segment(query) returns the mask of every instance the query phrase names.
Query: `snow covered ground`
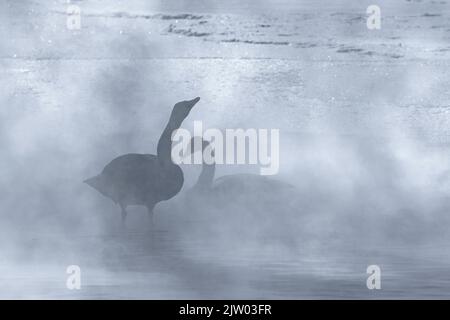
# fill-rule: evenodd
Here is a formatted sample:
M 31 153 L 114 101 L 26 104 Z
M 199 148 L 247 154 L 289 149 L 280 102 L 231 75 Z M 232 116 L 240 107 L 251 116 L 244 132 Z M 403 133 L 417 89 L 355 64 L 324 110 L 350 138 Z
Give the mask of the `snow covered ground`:
M 81 30 L 66 29 L 68 1 L 3 0 L 0 5 L 0 89 L 0 204 L 0 298 L 387 298 L 448 297 L 450 253 L 448 232 L 450 201 L 450 76 L 450 2 L 437 0 L 383 1 L 319 0 L 212 1 L 72 0 L 81 10 Z M 155 208 L 158 231 L 152 234 L 145 229 L 146 213 L 138 207 L 130 211 L 129 232 L 119 231 L 119 209 L 81 182 L 100 171 L 113 157 L 130 152 L 154 153 L 160 135 L 174 102 L 198 96 L 202 98 L 182 127 L 191 128 L 194 120 L 202 120 L 205 126 L 215 128 L 279 128 L 281 137 L 280 178 L 297 186 L 305 203 L 310 203 L 308 233 L 301 228 L 289 244 L 241 242 L 228 238 L 208 239 L 201 233 L 190 234 L 194 227 L 179 228 L 179 223 L 193 224 L 182 208 L 183 194 Z M 67 290 L 65 268 L 74 263 L 82 268 L 82 291 Z M 366 289 L 366 267 L 374 263 L 382 268 L 382 291 Z M 382 21 L 381 30 L 366 29 L 366 8 L 373 3 L 381 7 Z M 219 166 L 217 174 L 257 171 L 255 167 Z M 187 189 L 196 178 L 200 168 L 184 167 Z

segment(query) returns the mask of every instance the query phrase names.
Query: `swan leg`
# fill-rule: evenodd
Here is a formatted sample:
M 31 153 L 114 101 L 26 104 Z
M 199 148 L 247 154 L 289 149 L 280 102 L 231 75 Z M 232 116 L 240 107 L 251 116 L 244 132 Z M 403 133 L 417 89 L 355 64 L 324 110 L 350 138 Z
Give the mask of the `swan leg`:
M 155 205 L 153 204 L 148 204 L 147 206 L 149 218 L 150 225 L 153 229 L 154 225 L 154 212 L 153 210 Z
M 122 204 L 120 204 L 121 210 L 122 226 L 125 227 L 126 223 L 126 219 L 127 215 L 126 206 Z

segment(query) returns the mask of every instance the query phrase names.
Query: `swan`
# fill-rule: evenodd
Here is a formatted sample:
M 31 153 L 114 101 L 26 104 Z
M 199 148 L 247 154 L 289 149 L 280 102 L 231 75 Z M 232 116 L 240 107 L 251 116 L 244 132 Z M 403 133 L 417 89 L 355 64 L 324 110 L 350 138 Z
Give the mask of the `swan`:
M 198 97 L 192 100 L 178 102 L 174 106 L 167 124 L 158 142 L 156 155 L 150 154 L 140 154 L 132 153 L 123 155 L 116 158 L 106 165 L 100 174 L 83 181 L 120 206 L 121 212 L 122 222 L 124 226 L 127 215 L 127 206 L 132 205 L 139 205 L 146 206 L 148 210 L 150 221 L 153 225 L 153 210 L 156 204 L 162 201 L 167 200 L 175 196 L 183 186 L 184 180 L 183 172 L 179 166 L 172 162 L 171 155 L 172 142 L 171 137 L 173 131 L 179 128 L 193 107 L 201 98 Z
M 228 228 L 231 232 L 240 236 L 249 236 L 253 238 L 275 238 L 281 240 L 288 238 L 299 231 L 298 227 L 301 223 L 300 219 L 305 218 L 298 213 L 304 210 L 303 203 L 300 207 L 299 194 L 297 188 L 286 182 L 271 177 L 246 173 L 226 175 L 215 179 L 215 163 L 207 164 L 204 160 L 201 172 L 195 184 L 186 193 L 187 208 L 189 212 L 197 214 L 196 221 L 215 221 L 214 228 L 219 227 L 212 234 L 217 234 Z M 191 139 L 189 151 L 192 153 L 198 151 L 193 148 L 194 140 L 202 138 L 195 137 Z M 211 145 L 206 141 L 202 141 L 202 152 Z M 210 154 L 214 159 L 214 150 Z
M 227 175 L 214 179 L 215 173 L 215 163 L 209 164 L 203 161 L 202 166 L 202 170 L 196 182 L 190 191 L 193 194 L 207 193 L 209 197 L 214 196 L 238 197 L 243 196 L 247 197 L 249 196 L 248 192 L 259 193 L 260 196 L 263 193 L 272 198 L 271 194 L 279 196 L 280 192 L 290 191 L 294 191 L 295 187 L 288 183 L 262 175 L 244 173 L 238 174 Z M 196 139 L 202 139 L 198 137 L 193 137 L 188 146 L 188 152 L 186 153 L 199 151 L 194 149 Z M 209 146 L 210 148 L 210 143 L 203 139 L 201 144 L 203 154 Z M 212 160 L 214 156 L 214 151 L 211 150 Z

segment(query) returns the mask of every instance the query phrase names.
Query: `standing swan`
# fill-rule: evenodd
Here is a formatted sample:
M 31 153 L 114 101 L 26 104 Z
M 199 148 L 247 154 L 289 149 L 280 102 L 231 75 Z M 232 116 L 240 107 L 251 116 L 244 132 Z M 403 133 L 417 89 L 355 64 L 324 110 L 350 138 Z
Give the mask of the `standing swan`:
M 151 223 L 153 220 L 153 210 L 155 205 L 161 201 L 167 200 L 173 197 L 179 192 L 183 185 L 184 180 L 183 173 L 180 167 L 172 162 L 171 155 L 171 151 L 172 143 L 171 138 L 172 132 L 180 127 L 183 121 L 188 115 L 192 107 L 201 99 L 198 97 L 192 100 L 179 102 L 174 106 L 169 120 L 159 140 L 157 148 L 157 155 L 147 154 L 126 154 L 116 158 L 106 165 L 102 172 L 98 175 L 83 181 L 105 196 L 111 199 L 121 207 L 122 222 L 125 224 L 127 213 L 126 209 L 128 205 L 142 205 L 147 207 Z

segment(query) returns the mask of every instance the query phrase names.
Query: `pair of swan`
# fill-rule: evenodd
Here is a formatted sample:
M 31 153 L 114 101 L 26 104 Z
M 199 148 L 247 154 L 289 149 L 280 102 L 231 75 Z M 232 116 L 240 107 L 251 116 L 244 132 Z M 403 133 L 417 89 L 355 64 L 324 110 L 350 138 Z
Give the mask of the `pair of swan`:
M 127 213 L 127 205 L 142 205 L 147 207 L 151 223 L 153 219 L 153 210 L 156 204 L 162 201 L 171 199 L 182 189 L 184 178 L 181 168 L 172 162 L 171 155 L 172 144 L 171 137 L 173 131 L 179 128 L 193 107 L 201 99 L 197 97 L 192 100 L 179 102 L 174 106 L 169 120 L 159 140 L 157 148 L 157 155 L 147 154 L 127 154 L 118 157 L 108 163 L 100 174 L 84 181 L 105 196 L 111 199 L 121 207 L 122 224 L 125 224 Z M 215 170 L 215 165 L 203 163 L 202 171 L 195 186 L 187 194 L 192 205 L 199 199 L 198 205 L 207 202 L 213 206 L 225 208 L 231 201 L 233 205 L 258 211 L 277 211 L 292 199 L 292 186 L 283 182 L 263 176 L 251 174 L 237 174 L 224 176 L 214 180 Z M 202 147 L 202 152 L 208 147 L 209 143 L 203 140 Z M 196 152 L 200 150 L 192 150 Z

